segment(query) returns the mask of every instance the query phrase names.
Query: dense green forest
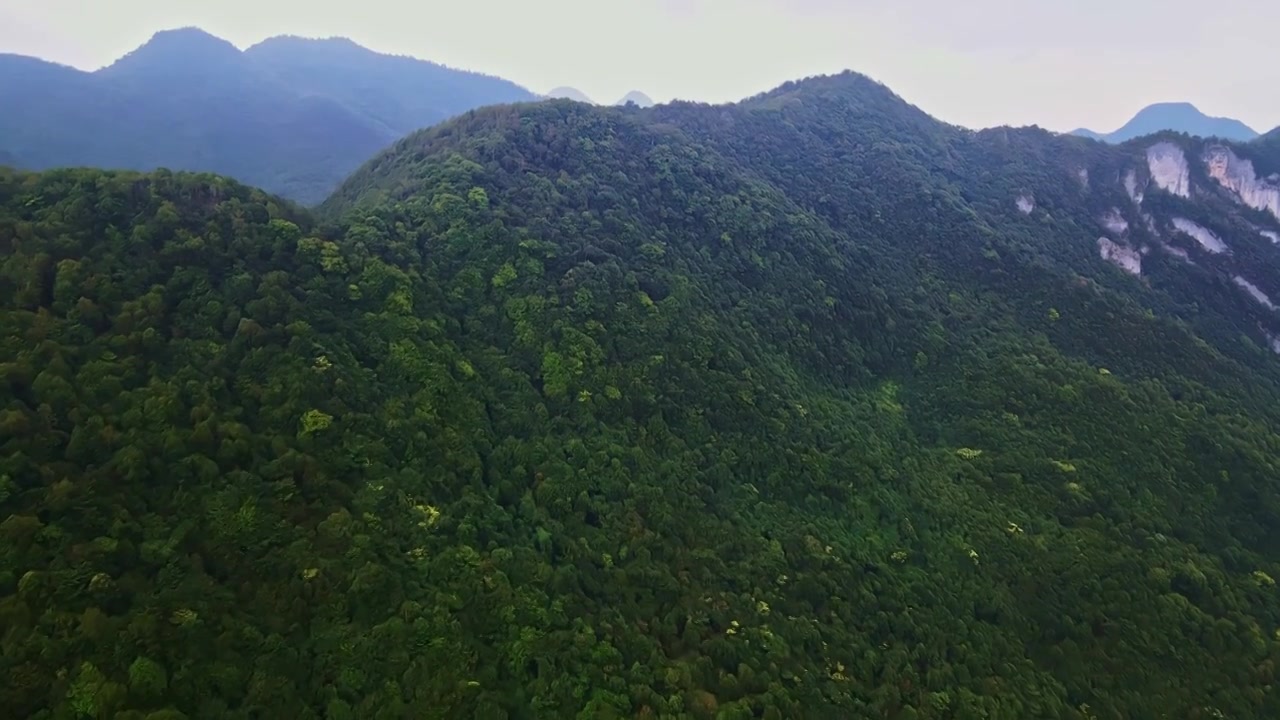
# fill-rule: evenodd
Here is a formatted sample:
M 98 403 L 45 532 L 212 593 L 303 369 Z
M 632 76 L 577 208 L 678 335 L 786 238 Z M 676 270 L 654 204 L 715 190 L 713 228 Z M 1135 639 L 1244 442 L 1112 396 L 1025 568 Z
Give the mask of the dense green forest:
M 1271 219 L 1232 203 L 1197 168 L 1195 198 L 1164 197 L 1153 185 L 1137 210 L 1120 182 L 1126 169 L 1146 170 L 1145 145 L 1114 146 L 1032 130 L 971 132 L 941 124 L 859 75 L 796 82 L 736 105 L 597 108 L 566 101 L 487 108 L 404 139 L 353 175 L 313 217 L 260 191 L 211 175 L 62 170 L 31 174 L 0 170 L 0 276 L 4 393 L 0 398 L 0 703 L 18 718 L 578 718 L 1201 719 L 1279 717 L 1280 578 L 1280 363 L 1264 342 L 1276 319 L 1223 277 L 1247 261 L 1277 261 L 1242 238 Z M 1235 252 L 1178 264 L 1153 249 L 1136 278 L 1098 257 L 1098 214 L 1116 205 L 1133 217 L 1130 242 L 1175 242 L 1163 225 L 1176 212 L 1218 227 Z

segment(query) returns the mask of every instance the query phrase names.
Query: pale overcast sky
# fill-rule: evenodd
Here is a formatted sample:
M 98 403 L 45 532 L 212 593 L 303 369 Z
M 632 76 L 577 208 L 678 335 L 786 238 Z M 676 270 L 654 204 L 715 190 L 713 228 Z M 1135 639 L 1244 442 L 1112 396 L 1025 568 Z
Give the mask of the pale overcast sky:
M 345 36 L 378 51 L 406 54 L 505 77 L 541 93 L 561 84 L 576 87 L 598 101 L 612 102 L 634 88 L 661 102 L 673 98 L 728 102 L 770 88 L 787 80 L 849 68 L 871 75 L 935 116 L 970 127 L 1036 124 L 1061 131 L 1083 126 L 1109 132 L 1149 102 L 1185 99 L 1209 114 L 1237 117 L 1261 132 L 1280 124 L 1280 67 L 1274 43 L 1280 20 L 1278 0 L 768 0 L 363 0 L 339 4 L 315 0 L 0 0 L 0 52 L 30 54 L 87 69 L 97 68 L 142 43 L 156 30 L 196 25 L 243 48 L 270 35 Z

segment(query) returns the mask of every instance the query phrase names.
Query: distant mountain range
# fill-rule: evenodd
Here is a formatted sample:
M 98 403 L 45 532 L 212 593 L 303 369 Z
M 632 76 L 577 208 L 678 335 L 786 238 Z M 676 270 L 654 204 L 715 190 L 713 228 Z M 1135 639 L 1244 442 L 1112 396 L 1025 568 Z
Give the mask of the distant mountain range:
M 654 106 L 654 102 L 650 97 L 643 93 L 638 91 L 630 91 L 616 104 L 621 105 L 634 104 L 643 108 Z
M 1074 130 L 1071 134 L 1090 138 L 1110 143 L 1118 143 L 1167 130 L 1180 132 L 1199 137 L 1215 137 L 1236 141 L 1249 141 L 1259 136 L 1258 132 L 1236 119 L 1207 116 L 1191 103 L 1157 103 L 1143 108 L 1129 121 L 1119 129 L 1109 133 L 1100 133 L 1082 128 Z
M 598 104 L 584 93 L 572 87 L 560 86 L 549 91 L 544 97 L 551 99 L 567 99 L 593 105 Z M 634 104 L 643 108 L 652 107 L 655 103 L 647 94 L 637 91 L 631 91 L 614 104 L 621 105 Z
M 582 92 L 572 87 L 561 86 L 550 90 L 544 97 L 551 99 L 566 99 L 589 104 L 595 104 L 591 98 Z
M 0 113 L 0 162 L 32 169 L 81 166 L 145 170 L 160 167 L 223 173 L 306 204 L 318 202 L 361 163 L 405 134 L 480 106 L 537 99 L 535 94 L 511 82 L 408 57 L 380 54 L 344 39 L 271 38 L 244 51 L 197 28 L 158 32 L 150 41 L 107 67 L 92 73 L 26 56 L 0 55 L 0 107 L 23 109 Z

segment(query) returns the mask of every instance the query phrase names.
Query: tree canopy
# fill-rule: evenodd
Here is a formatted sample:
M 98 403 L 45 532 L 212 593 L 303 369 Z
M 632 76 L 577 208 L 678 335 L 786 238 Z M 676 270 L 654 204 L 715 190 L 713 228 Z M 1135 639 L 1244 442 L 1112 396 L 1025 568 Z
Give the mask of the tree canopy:
M 168 718 L 1148 718 L 1277 717 L 1280 638 L 1277 360 L 1262 342 L 1269 318 L 1220 275 L 1249 250 L 1241 227 L 1264 219 L 1215 196 L 1181 203 L 1148 190 L 1153 218 L 1186 212 L 1222 227 L 1237 254 L 1191 266 L 1152 258 L 1137 279 L 1097 257 L 1096 213 L 1128 199 L 1119 180 L 1141 153 L 1031 130 L 971 133 L 939 124 L 862 77 L 842 76 L 796 83 L 735 106 L 593 107 L 562 101 L 484 109 L 407 138 L 355 174 L 314 217 L 268 195 L 212 175 L 65 170 L 31 174 L 0 170 L 0 286 L 4 389 L 0 399 L 0 702 L 21 718 Z M 1019 194 L 1035 195 L 1035 212 L 1017 210 Z

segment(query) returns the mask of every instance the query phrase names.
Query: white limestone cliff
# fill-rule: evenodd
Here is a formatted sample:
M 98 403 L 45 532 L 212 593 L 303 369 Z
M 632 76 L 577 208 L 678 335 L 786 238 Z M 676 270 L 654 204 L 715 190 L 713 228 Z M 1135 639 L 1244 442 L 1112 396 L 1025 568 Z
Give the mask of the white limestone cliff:
M 1210 230 L 1188 219 L 1179 217 L 1172 220 L 1174 227 L 1179 231 L 1193 238 L 1207 251 L 1213 253 L 1223 253 L 1229 250 L 1228 246 Z
M 1256 300 L 1261 304 L 1270 309 L 1274 309 L 1276 307 L 1268 296 L 1261 290 L 1247 280 L 1237 274 L 1233 279 L 1236 284 L 1244 289 Z
M 1121 235 L 1127 232 L 1129 228 L 1129 223 L 1125 219 L 1118 208 L 1111 208 L 1108 212 L 1103 215 L 1100 221 L 1105 228 L 1115 235 Z
M 1016 201 L 1017 208 L 1024 214 L 1029 214 L 1035 209 L 1035 203 L 1033 198 L 1029 195 L 1024 194 L 1018 197 Z
M 1172 255 L 1181 259 L 1189 264 L 1196 264 L 1191 259 L 1189 254 L 1185 249 L 1170 245 L 1162 245 L 1163 249 Z
M 1158 187 L 1180 197 L 1186 198 L 1190 196 L 1190 188 L 1189 167 L 1183 150 L 1172 142 L 1164 141 L 1151 146 L 1147 152 L 1148 165 L 1151 177 Z
M 1136 204 L 1141 204 L 1143 200 L 1143 194 L 1138 188 L 1138 183 L 1136 173 L 1133 169 L 1129 170 L 1124 179 L 1124 185 L 1127 193 L 1131 200 Z
M 1269 180 L 1257 177 L 1252 161 L 1238 156 L 1228 147 L 1214 146 L 1206 149 L 1204 157 L 1208 174 L 1224 187 L 1233 193 L 1240 202 L 1252 208 L 1265 211 L 1280 219 L 1280 185 Z
M 1099 255 L 1105 260 L 1112 262 L 1126 272 L 1135 275 L 1141 275 L 1141 253 L 1131 248 L 1118 244 L 1106 237 L 1098 237 Z

